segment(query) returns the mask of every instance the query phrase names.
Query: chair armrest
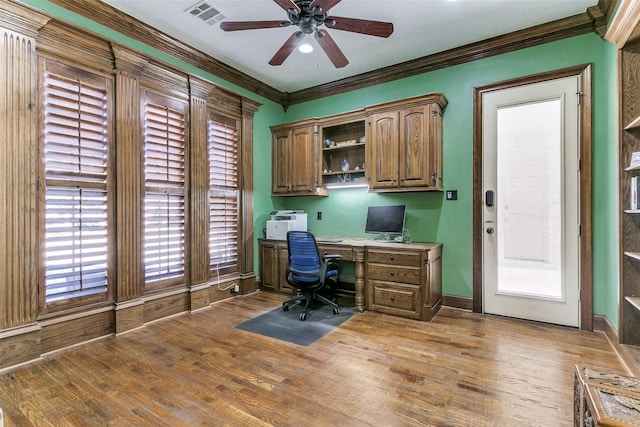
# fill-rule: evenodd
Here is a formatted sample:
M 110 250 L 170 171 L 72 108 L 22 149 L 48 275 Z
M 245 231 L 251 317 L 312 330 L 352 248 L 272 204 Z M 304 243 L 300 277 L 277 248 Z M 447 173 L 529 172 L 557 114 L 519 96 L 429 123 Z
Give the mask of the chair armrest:
M 343 258 L 342 255 L 338 254 L 327 254 L 322 258 L 325 260 L 335 260 Z

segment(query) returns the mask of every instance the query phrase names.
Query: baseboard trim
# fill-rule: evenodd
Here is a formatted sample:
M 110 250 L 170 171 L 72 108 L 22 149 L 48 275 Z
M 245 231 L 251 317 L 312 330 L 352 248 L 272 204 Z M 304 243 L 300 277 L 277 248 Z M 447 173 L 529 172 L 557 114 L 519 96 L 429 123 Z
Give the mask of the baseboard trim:
M 443 294 L 442 297 L 442 305 L 450 307 L 468 310 L 473 310 L 473 299 L 470 297 L 464 297 L 460 296 Z
M 640 359 L 637 358 L 640 356 L 640 349 L 624 345 L 619 343 L 619 337 L 616 329 L 610 322 L 606 316 L 598 315 L 593 315 L 593 322 L 594 332 L 599 332 L 603 333 L 612 349 L 616 354 L 626 370 L 628 375 L 635 377 L 640 377 Z M 633 354 L 637 355 L 635 358 Z

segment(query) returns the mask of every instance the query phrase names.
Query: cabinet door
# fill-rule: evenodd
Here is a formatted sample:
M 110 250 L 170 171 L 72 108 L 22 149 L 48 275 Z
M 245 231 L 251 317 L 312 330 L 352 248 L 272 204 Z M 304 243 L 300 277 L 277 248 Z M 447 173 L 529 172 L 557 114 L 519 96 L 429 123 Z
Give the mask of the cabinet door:
M 317 184 L 317 169 L 315 151 L 314 136 L 313 127 L 296 128 L 292 132 L 292 139 L 290 149 L 290 157 L 291 161 L 290 165 L 291 173 L 290 175 L 291 193 L 313 193 Z
M 260 268 L 261 284 L 263 289 L 276 290 L 279 281 L 278 274 L 278 252 L 275 244 L 265 243 L 267 244 L 260 244 Z
M 288 258 L 288 250 L 286 246 L 284 246 L 279 248 L 279 254 L 278 267 L 279 271 L 278 278 L 278 286 L 277 290 L 281 292 L 292 293 L 294 288 L 286 281 L 286 269 Z
M 431 154 L 429 136 L 430 138 L 430 119 L 431 109 L 429 105 L 425 105 L 401 110 L 400 115 L 399 165 L 399 188 L 428 187 L 432 184 L 430 154 Z
M 369 170 L 370 184 L 371 189 L 397 188 L 398 184 L 398 162 L 399 116 L 397 112 L 392 111 L 378 114 L 374 114 L 370 115 L 369 128 L 370 131 L 366 147 L 370 150 L 366 166 Z
M 291 170 L 290 166 L 291 156 L 290 152 L 291 140 L 291 131 L 287 130 L 273 134 L 272 149 L 272 194 L 285 194 L 290 192 L 290 174 Z

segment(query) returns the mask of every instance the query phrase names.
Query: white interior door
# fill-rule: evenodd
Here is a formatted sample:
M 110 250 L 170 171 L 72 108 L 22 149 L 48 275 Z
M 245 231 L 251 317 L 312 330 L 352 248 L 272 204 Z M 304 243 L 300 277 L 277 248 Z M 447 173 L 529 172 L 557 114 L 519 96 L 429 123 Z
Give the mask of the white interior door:
M 579 289 L 579 110 L 578 102 L 579 81 L 576 76 L 488 92 L 483 95 L 483 189 L 485 197 L 483 208 L 483 312 L 577 327 L 580 318 Z

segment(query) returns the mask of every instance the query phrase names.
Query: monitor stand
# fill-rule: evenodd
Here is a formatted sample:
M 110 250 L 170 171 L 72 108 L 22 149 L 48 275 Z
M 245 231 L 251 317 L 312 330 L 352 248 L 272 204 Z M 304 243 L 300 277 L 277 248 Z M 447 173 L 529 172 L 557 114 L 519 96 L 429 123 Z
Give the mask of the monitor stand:
M 385 243 L 401 243 L 399 242 L 394 240 L 394 238 L 390 236 L 392 235 L 386 234 L 385 233 L 381 239 L 372 239 L 376 242 Z

